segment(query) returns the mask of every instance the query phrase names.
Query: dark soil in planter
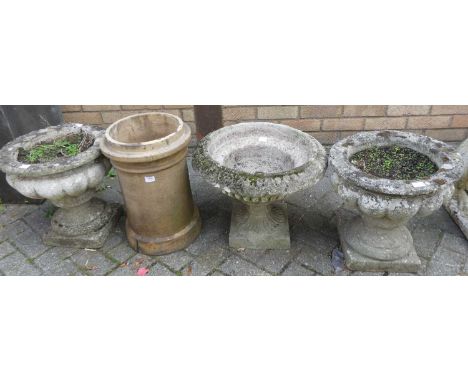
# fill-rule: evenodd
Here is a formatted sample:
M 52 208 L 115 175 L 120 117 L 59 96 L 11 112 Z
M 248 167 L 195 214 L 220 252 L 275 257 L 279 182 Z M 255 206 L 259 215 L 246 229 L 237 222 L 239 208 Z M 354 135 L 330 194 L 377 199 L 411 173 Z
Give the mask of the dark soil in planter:
M 65 137 L 35 145 L 35 146 L 28 150 L 20 149 L 18 156 L 18 161 L 32 164 L 39 163 L 46 163 L 61 158 L 73 157 L 89 148 L 94 143 L 94 139 L 91 135 L 84 133 L 77 133 L 75 134 L 70 134 Z
M 397 180 L 413 180 L 426 178 L 435 173 L 438 169 L 437 165 L 433 162 L 425 155 L 413 150 L 409 148 L 394 145 L 383 147 L 375 147 L 355 153 L 350 159 L 351 163 L 363 171 L 372 175 L 382 178 Z

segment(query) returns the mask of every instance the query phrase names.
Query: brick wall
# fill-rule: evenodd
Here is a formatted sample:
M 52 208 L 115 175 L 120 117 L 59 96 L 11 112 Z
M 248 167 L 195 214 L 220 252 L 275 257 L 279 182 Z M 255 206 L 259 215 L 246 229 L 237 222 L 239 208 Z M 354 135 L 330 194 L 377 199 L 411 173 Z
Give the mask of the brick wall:
M 389 105 L 355 106 L 351 105 L 293 106 L 256 106 L 230 105 L 223 107 L 223 117 L 225 125 L 246 121 L 259 120 L 276 122 L 286 124 L 311 134 L 321 142 L 327 144 L 331 144 L 342 138 L 359 131 L 368 130 L 393 129 L 407 130 L 426 135 L 442 140 L 452 142 L 460 141 L 468 137 L 468 106 L 415 105 L 411 106 Z M 156 106 L 152 105 L 143 106 L 119 105 L 104 106 L 86 105 L 79 106 L 62 106 L 65 121 L 87 123 L 106 127 L 116 120 L 125 116 L 146 111 L 158 111 L 162 110 L 178 115 L 195 129 L 193 109 L 191 105 Z
M 195 132 L 194 114 L 192 105 L 117 105 L 61 105 L 64 122 L 73 122 L 84 123 L 98 126 L 104 128 L 108 127 L 112 123 L 120 119 L 133 114 L 155 111 L 164 111 L 179 116 L 192 127 L 193 132 Z
M 388 129 L 408 130 L 417 133 L 427 135 L 445 141 L 460 141 L 468 137 L 468 106 L 435 106 L 427 105 L 409 106 L 387 105 L 358 106 L 346 105 L 326 105 L 321 106 L 224 106 L 223 113 L 225 124 L 230 124 L 243 121 L 254 120 L 272 121 L 289 125 L 311 134 L 323 143 L 332 144 L 338 140 L 358 131 Z

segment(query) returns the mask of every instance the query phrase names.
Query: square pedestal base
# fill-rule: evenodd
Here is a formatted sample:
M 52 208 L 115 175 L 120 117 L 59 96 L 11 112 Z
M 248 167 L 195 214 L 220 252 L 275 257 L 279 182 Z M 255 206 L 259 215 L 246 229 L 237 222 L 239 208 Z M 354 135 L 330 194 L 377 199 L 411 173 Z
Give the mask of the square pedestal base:
M 118 204 L 112 204 L 112 213 L 108 222 L 97 231 L 86 233 L 88 234 L 73 236 L 67 236 L 61 235 L 51 230 L 43 236 L 43 241 L 46 245 L 53 246 L 59 246 L 83 248 L 93 248 L 91 249 L 101 248 L 104 244 L 110 232 L 116 225 L 121 214 L 121 206 Z
M 418 272 L 421 266 L 421 262 L 413 246 L 406 257 L 397 260 L 387 261 L 372 259 L 357 252 L 348 246 L 343 239 L 343 233 L 342 231 L 345 224 L 348 219 L 344 218 L 343 215 L 338 215 L 338 230 L 340 238 L 342 252 L 344 253 L 346 266 L 351 270 L 373 272 L 382 272 L 386 271 L 391 272 L 414 273 Z
M 359 271 L 380 272 L 386 271 L 391 272 L 416 273 L 420 268 L 421 262 L 414 249 L 410 252 L 408 256 L 394 261 L 384 261 L 372 259 L 361 255 L 350 248 L 341 240 L 342 250 L 345 256 L 346 266 L 351 270 Z
M 290 249 L 290 240 L 289 227 L 287 213 L 287 207 L 285 203 L 275 203 L 271 206 L 275 209 L 275 213 L 280 219 L 271 220 L 267 215 L 261 223 L 257 217 L 258 224 L 250 224 L 246 221 L 247 207 L 240 202 L 234 202 L 233 207 L 229 237 L 229 246 L 236 249 L 242 248 L 251 249 Z

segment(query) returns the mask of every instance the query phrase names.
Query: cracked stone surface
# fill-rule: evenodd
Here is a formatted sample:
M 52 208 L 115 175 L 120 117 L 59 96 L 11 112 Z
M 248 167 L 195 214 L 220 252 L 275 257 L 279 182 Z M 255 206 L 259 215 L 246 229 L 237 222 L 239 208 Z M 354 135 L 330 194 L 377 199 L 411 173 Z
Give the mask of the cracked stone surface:
M 339 245 L 335 213 L 341 207 L 341 200 L 332 189 L 328 170 L 325 177 L 314 187 L 292 195 L 287 199 L 291 241 L 291 250 L 238 250 L 229 248 L 228 238 L 231 208 L 231 200 L 213 188 L 193 172 L 189 165 L 193 193 L 202 217 L 202 232 L 195 242 L 183 251 L 164 256 L 146 256 L 133 251 L 127 243 L 124 231 L 124 216 L 109 236 L 103 248 L 91 251 L 62 247 L 51 247 L 43 244 L 41 238 L 50 223 L 50 203 L 46 202 L 41 205 L 6 205 L 0 216 L 0 275 L 96 275 L 135 276 L 139 268 L 148 268 L 148 276 L 230 276 L 276 275 L 293 276 L 347 275 L 358 276 L 405 276 L 413 273 L 355 272 L 346 269 L 337 273 L 332 266 L 331 251 Z M 408 225 L 414 239 L 414 244 L 423 266 L 416 275 L 468 275 L 468 242 L 445 210 L 441 208 L 428 217 L 412 219 Z M 117 178 L 107 178 L 97 196 L 109 202 L 122 202 Z

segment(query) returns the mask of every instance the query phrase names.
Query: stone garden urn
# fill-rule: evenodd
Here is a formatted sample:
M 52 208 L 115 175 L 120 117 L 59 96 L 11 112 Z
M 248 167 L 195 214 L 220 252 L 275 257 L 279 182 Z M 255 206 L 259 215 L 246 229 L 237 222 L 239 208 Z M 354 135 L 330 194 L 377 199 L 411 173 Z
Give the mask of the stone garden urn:
M 178 117 L 172 114 L 152 112 L 133 115 L 119 120 L 110 125 L 101 144 L 102 151 L 111 161 L 118 175 L 124 200 L 126 213 L 126 228 L 127 238 L 132 248 L 146 255 L 162 255 L 180 250 L 191 244 L 198 236 L 201 230 L 201 219 L 197 208 L 193 201 L 188 172 L 186 157 L 189 143 L 191 139 L 191 128 Z
M 25 196 L 36 199 L 47 199 L 58 208 L 51 218 L 51 228 L 43 238 L 44 244 L 56 246 L 67 246 L 83 248 L 101 248 L 118 219 L 120 208 L 118 204 L 108 204 L 100 199 L 94 198 L 96 191 L 110 167 L 110 163 L 101 153 L 99 146 L 104 131 L 90 126 L 79 124 L 64 124 L 38 130 L 19 137 L 4 146 L 0 152 L 0 169 L 5 172 L 8 183 L 19 192 Z M 74 156 L 65 156 L 38 163 L 28 163 L 22 158 L 21 153 L 43 144 L 65 139 L 72 134 L 83 134 L 88 143 L 88 147 Z
M 235 200 L 233 207 L 229 237 L 229 245 L 234 248 L 269 249 L 289 249 L 290 241 L 286 204 L 281 202 L 287 195 L 312 186 L 322 178 L 326 165 L 326 157 L 325 150 L 318 141 L 309 135 L 285 125 L 262 122 L 239 123 L 213 132 L 199 142 L 193 160 L 193 165 L 208 182 Z
M 339 221 L 338 228 L 342 247 L 348 268 L 353 270 L 372 271 L 416 272 L 421 264 L 414 247 L 411 234 L 405 225 L 415 215 L 423 216 L 428 215 L 440 208 L 444 201 L 450 198 L 454 190 L 454 183 L 460 178 L 462 171 L 462 161 L 460 155 L 447 144 L 428 137 L 400 131 L 382 131 L 380 132 L 364 132 L 353 135 L 338 142 L 330 150 L 329 165 L 332 171 L 332 182 L 344 202 L 344 207 L 358 213 L 357 217 L 347 221 Z M 350 157 L 363 150 L 375 147 L 384 147 L 394 145 L 409 148 L 428 157 L 438 167 L 434 174 L 425 178 L 416 180 L 395 180 L 376 177 L 361 170 L 350 162 Z
M 455 191 L 452 198 L 446 202 L 445 206 L 447 210 L 458 225 L 468 240 L 468 139 L 467 139 L 461 143 L 457 150 L 463 158 L 464 164 L 464 169 L 462 178 L 457 182 Z

